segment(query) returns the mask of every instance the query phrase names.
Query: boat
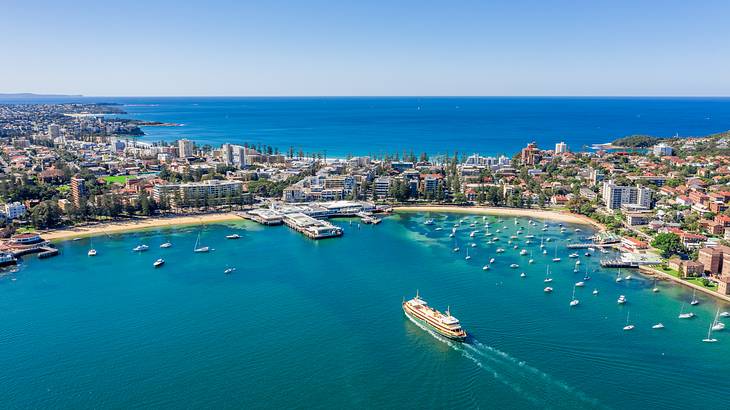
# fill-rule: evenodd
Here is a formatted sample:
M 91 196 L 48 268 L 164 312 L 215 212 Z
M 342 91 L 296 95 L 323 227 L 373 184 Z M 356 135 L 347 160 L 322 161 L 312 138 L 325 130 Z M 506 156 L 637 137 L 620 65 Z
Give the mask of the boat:
M 719 321 L 719 316 L 720 312 L 719 307 L 716 313 L 716 315 L 712 324 L 712 330 L 715 331 L 719 331 L 724 330 L 725 326 L 725 324 Z
M 527 255 L 528 252 L 526 251 L 528 250 L 522 249 L 519 254 L 522 256 Z
M 477 244 L 476 243 L 472 243 L 469 245 L 473 248 L 477 246 Z
M 153 264 L 153 267 L 157 268 L 160 267 L 165 264 L 165 263 L 164 259 L 160 258 L 161 259 L 157 259 Z
M 240 235 L 236 234 L 229 234 L 231 235 L 226 235 L 226 239 L 239 239 L 240 237 Z
M 519 265 L 514 263 L 510 265 L 510 268 L 514 269 L 519 268 Z
M 161 243 L 160 248 L 168 248 L 172 246 L 172 243 L 168 242 L 166 242 L 162 244 Z
M 696 297 L 696 290 L 693 291 L 693 296 L 691 302 L 690 300 L 690 305 L 698 305 L 699 303 L 699 302 Z
M 625 280 L 632 280 L 632 275 L 629 274 L 625 276 L 624 279 Z
M 656 293 L 659 292 L 659 288 L 657 286 L 657 281 L 658 280 L 654 279 L 654 285 L 652 289 L 652 292 Z
M 416 295 L 413 299 L 401 302 L 405 314 L 409 319 L 426 327 L 447 338 L 457 341 L 465 341 L 467 337 L 467 333 L 462 329 L 459 320 L 452 316 L 448 307 L 446 312 L 442 313 L 428 306 L 426 301 L 420 298 L 418 291 Z
M 683 303 L 681 308 L 680 313 L 678 316 L 679 319 L 690 319 L 694 317 L 695 315 L 694 313 L 690 312 L 684 312 L 684 308 L 685 304 Z
M 478 231 L 472 231 L 469 236 L 473 238 L 476 234 Z
M 585 285 L 586 284 L 582 281 L 578 281 L 580 282 L 576 282 L 575 285 L 577 287 L 584 287 Z
M 580 256 L 576 253 L 571 253 L 569 256 L 569 258 L 577 258 Z
M 224 274 L 230 274 L 236 271 L 236 268 L 234 267 L 229 267 L 231 268 L 227 268 L 224 270 Z
M 658 323 L 652 326 L 652 329 L 663 329 L 665 327 L 661 322 L 659 323 Z
M 594 289 L 592 293 L 594 295 L 598 295 L 599 293 L 598 289 Z
M 459 252 L 460 250 L 460 246 L 459 248 L 458 243 L 455 239 L 454 241 L 454 245 L 453 252 Z
M 589 257 L 591 256 L 591 253 L 590 252 L 586 252 L 585 251 L 584 256 Z
M 558 247 L 556 243 L 555 250 L 555 257 L 551 260 L 554 262 L 560 262 L 561 260 L 562 259 L 558 257 L 557 254 Z
M 525 278 L 527 276 L 525 272 L 522 272 L 520 275 L 521 278 Z
M 490 258 L 490 259 L 489 263 L 492 264 L 490 263 L 494 263 L 495 259 L 496 258 Z
M 569 304 L 571 308 L 572 307 L 576 306 L 580 303 L 578 299 L 575 298 L 575 291 L 576 287 L 574 285 L 573 291 L 572 298 Z
M 624 331 L 629 331 L 634 329 L 636 327 L 632 324 L 629 324 L 629 318 L 630 310 L 627 314 L 626 324 L 623 328 Z
M 93 248 L 93 238 L 91 238 L 90 241 L 90 248 L 87 253 L 88 256 L 95 256 L 97 255 L 97 251 Z
M 466 252 L 465 260 L 469 260 L 471 259 L 471 255 L 470 257 L 468 249 L 467 247 Z
M 620 295 L 618 299 L 617 298 L 617 303 L 620 304 L 624 304 L 628 301 L 627 300 L 625 296 L 626 295 Z
M 713 338 L 712 337 L 712 333 L 713 329 L 712 328 L 712 324 L 710 324 L 710 326 L 708 329 L 708 333 L 706 338 L 702 339 L 703 342 L 708 343 L 713 343 L 718 341 L 717 339 Z
M 719 314 L 720 317 L 730 317 L 730 312 L 724 311 Z
M 434 224 L 434 220 L 433 219 L 429 219 L 424 222 L 425 225 L 432 225 Z
M 146 251 L 149 249 L 149 246 L 142 244 L 143 245 L 139 245 L 134 248 L 133 247 L 133 251 L 137 252 L 141 252 Z
M 590 252 L 595 252 L 595 248 L 591 247 L 589 247 L 586 249 Z
M 553 288 L 549 286 L 547 287 L 545 287 L 544 290 L 545 293 L 551 293 L 553 290 Z
M 617 283 L 622 281 L 624 279 L 621 276 L 621 272 L 620 268 L 619 268 L 616 279 L 615 280 Z
M 437 227 L 436 226 L 435 231 L 440 231 L 443 229 L 441 227 Z
M 502 253 L 506 251 L 502 248 L 498 248 L 496 251 L 496 253 Z
M 550 272 L 549 271 L 549 265 L 546 270 L 546 276 L 544 280 L 545 283 L 549 283 L 553 281 L 553 279 L 549 277 Z
M 484 265 L 482 269 L 485 270 L 485 271 L 490 269 L 490 266 L 488 265 Z

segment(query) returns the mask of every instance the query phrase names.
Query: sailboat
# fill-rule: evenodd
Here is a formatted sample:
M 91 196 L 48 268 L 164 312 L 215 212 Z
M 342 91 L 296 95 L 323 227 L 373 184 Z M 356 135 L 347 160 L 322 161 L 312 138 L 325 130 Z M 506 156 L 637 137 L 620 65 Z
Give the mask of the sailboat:
M 599 294 L 599 293 L 598 289 L 594 289 L 592 293 L 594 296 Z
M 553 281 L 553 279 L 549 277 L 549 265 L 546 270 L 546 276 L 544 280 L 545 283 L 549 283 Z
M 622 281 L 624 279 L 621 276 L 621 270 L 619 267 L 618 271 L 617 276 L 615 280 L 616 283 L 617 281 L 617 283 Z
M 659 288 L 657 286 L 657 281 L 658 280 L 654 279 L 654 285 L 652 289 L 652 292 L 656 293 L 659 292 Z
M 541 240 L 540 247 L 542 249 L 545 247 L 544 242 L 544 236 L 541 236 Z
M 683 303 L 681 307 L 680 313 L 678 316 L 679 319 L 689 319 L 694 317 L 695 316 L 694 313 L 690 312 L 684 313 L 684 309 L 685 303 Z
M 236 271 L 236 268 L 234 267 L 229 267 L 224 270 L 224 274 L 230 274 Z
M 708 333 L 706 338 L 701 340 L 704 342 L 709 343 L 713 343 L 718 341 L 717 339 L 713 338 L 712 339 L 712 334 L 713 328 L 712 323 L 711 323 L 708 329 Z
M 712 326 L 712 330 L 715 331 L 720 331 L 724 329 L 725 328 L 725 324 L 719 321 L 719 318 L 720 310 L 718 307 Z
M 465 260 L 470 260 L 471 258 L 471 256 L 469 254 L 469 250 L 467 247 L 466 252 Z
M 578 299 L 575 298 L 575 292 L 576 286 L 574 285 L 572 297 L 572 299 L 570 302 L 570 306 L 572 307 L 576 306 L 580 303 Z
M 459 252 L 460 248 L 459 249 L 458 243 L 455 238 L 454 243 L 453 253 L 454 252 Z
M 693 296 L 691 301 L 690 304 L 694 306 L 695 305 L 699 304 L 699 302 L 696 297 L 696 290 L 693 291 Z
M 534 260 L 532 254 L 533 254 L 531 250 L 530 255 L 530 259 L 528 260 L 528 264 L 530 264 L 534 263 Z
M 97 255 L 97 251 L 93 248 L 93 238 L 91 238 L 90 241 L 90 248 L 87 253 L 88 256 L 95 256 Z
M 194 248 L 194 252 L 199 253 L 204 253 L 209 251 L 209 247 L 207 246 L 200 246 L 200 238 L 201 234 L 199 231 Z
M 561 260 L 562 259 L 557 256 L 558 246 L 556 242 L 555 251 L 555 257 L 551 260 L 554 262 L 560 262 Z
M 588 273 L 588 267 L 586 264 L 585 274 L 583 280 L 586 281 L 590 280 L 591 278 Z
M 629 331 L 634 329 L 636 327 L 632 324 L 629 324 L 629 317 L 630 311 L 628 311 L 627 314 L 626 324 L 623 328 L 624 331 Z

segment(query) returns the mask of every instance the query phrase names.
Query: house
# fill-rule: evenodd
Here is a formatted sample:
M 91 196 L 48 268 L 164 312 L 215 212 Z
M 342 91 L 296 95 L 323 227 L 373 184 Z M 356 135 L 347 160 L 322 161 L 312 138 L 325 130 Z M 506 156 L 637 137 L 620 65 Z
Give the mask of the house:
M 689 260 L 689 261 L 682 261 L 682 267 L 681 271 L 684 277 L 693 277 L 702 276 L 704 268 L 703 264 L 699 262 Z
M 636 251 L 649 248 L 646 242 L 633 238 L 629 237 L 623 237 L 621 241 L 622 246 L 630 251 Z

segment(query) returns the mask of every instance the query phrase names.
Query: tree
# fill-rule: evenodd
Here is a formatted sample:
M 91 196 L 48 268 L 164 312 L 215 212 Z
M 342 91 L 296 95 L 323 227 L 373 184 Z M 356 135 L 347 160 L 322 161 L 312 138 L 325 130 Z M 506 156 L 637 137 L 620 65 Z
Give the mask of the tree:
M 667 258 L 675 254 L 684 253 L 685 249 L 682 244 L 681 239 L 677 234 L 671 233 L 659 233 L 654 239 L 651 244 L 654 247 L 662 251 L 662 256 Z
M 61 211 L 56 202 L 54 201 L 44 201 L 33 208 L 31 215 L 31 220 L 34 226 L 40 229 L 52 228 L 58 225 L 61 221 Z

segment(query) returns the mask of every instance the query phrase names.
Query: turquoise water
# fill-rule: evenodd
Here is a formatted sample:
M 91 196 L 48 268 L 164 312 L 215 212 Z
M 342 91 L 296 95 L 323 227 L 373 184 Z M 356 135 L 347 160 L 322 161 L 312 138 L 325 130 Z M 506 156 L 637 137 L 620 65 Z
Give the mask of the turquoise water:
M 379 226 L 351 226 L 347 220 L 335 221 L 347 231 L 342 238 L 313 242 L 285 227 L 265 228 L 245 222 L 206 226 L 201 241 L 215 250 L 207 254 L 192 253 L 199 227 L 171 228 L 93 238 L 99 256 L 88 258 L 89 239 L 58 243 L 62 256 L 45 260 L 26 258 L 18 271 L 0 277 L 0 389 L 4 408 L 127 408 L 131 407 L 302 408 L 368 407 L 405 408 L 649 408 L 727 408 L 724 393 L 730 392 L 730 336 L 717 331 L 718 344 L 701 343 L 718 304 L 701 294 L 695 320 L 677 320 L 681 304 L 692 297 L 685 288 L 660 282 L 661 293 L 651 293 L 653 283 L 634 274 L 634 279 L 616 284 L 612 271 L 597 271 L 599 256 L 579 257 L 593 278 L 576 291 L 580 306 L 569 308 L 573 284 L 584 276 L 574 272 L 565 239 L 578 240 L 591 232 L 561 234 L 553 223 L 549 229 L 548 255 L 539 253 L 539 240 L 523 247 L 534 252 L 535 265 L 505 243 L 516 227 L 510 218 L 499 245 L 487 245 L 485 236 L 477 235 L 471 249 L 468 225 L 462 225 L 457 235 L 461 251 L 454 253 L 448 229 L 461 216 L 405 214 L 388 218 Z M 402 315 L 401 298 L 412 297 L 416 290 L 435 308 L 450 308 L 472 337 L 467 344 L 452 343 L 421 329 Z M 553 294 L 543 293 L 545 265 L 554 269 Z M 149 252 L 136 254 L 130 250 L 140 242 L 150 245 Z M 628 309 L 636 330 L 623 332 Z M 153 270 L 152 263 L 158 257 L 166 258 L 166 266 Z M 556 242 L 563 262 L 551 263 Z M 480 269 L 491 256 L 497 260 L 490 271 Z M 238 240 L 225 240 L 224 235 L 235 231 L 243 236 Z M 628 297 L 625 307 L 615 303 L 619 293 Z M 650 329 L 657 320 L 667 325 L 665 330 Z M 437 219 L 434 227 L 422 224 L 428 216 Z M 222 273 L 229 265 L 238 268 L 231 276 Z M 174 247 L 160 250 L 159 244 L 169 240 Z M 463 259 L 468 246 L 472 259 Z M 497 246 L 507 251 L 497 256 Z
M 573 150 L 633 134 L 699 136 L 730 129 L 730 98 L 630 98 L 462 97 L 364 97 L 352 98 L 320 97 L 302 98 L 208 97 L 89 97 L 80 100 L 84 102 L 119 102 L 134 118 L 183 124 L 179 127 L 142 127 L 147 134 L 142 140 L 153 141 L 189 138 L 200 144 L 208 143 L 217 146 L 225 142 L 265 144 L 287 151 L 290 146 L 309 152 L 326 152 L 329 157 L 343 157 L 348 154 L 360 155 L 409 152 L 437 154 L 458 152 L 462 153 L 505 154 L 511 157 L 530 141 L 537 141 L 541 147 L 553 148 L 555 143 L 565 140 Z

